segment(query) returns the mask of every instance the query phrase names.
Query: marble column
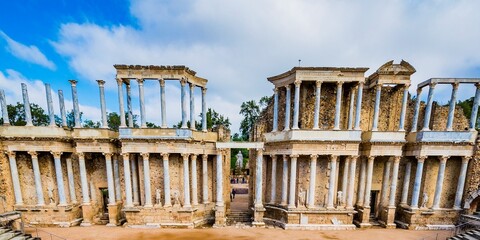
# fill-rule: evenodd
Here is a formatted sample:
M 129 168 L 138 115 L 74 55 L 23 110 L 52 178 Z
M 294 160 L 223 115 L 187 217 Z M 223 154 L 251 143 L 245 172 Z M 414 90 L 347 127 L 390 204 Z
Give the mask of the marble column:
M 55 116 L 53 107 L 53 103 L 50 84 L 46 83 L 45 84 L 46 95 L 47 103 L 47 107 L 49 115 L 49 126 L 56 126 L 55 121 Z
M 350 165 L 349 181 L 347 197 L 346 204 L 346 208 L 349 209 L 353 209 L 353 202 L 354 190 L 355 176 L 356 168 L 357 156 L 350 156 Z
M 147 127 L 146 122 L 146 115 L 145 106 L 144 87 L 144 79 L 137 79 L 138 84 L 139 88 L 139 96 L 140 106 L 141 124 L 141 128 L 145 128 Z
M 400 131 L 405 131 L 405 119 L 407 107 L 408 101 L 408 90 L 410 85 L 405 83 L 404 88 L 402 102 L 402 106 L 400 115 L 399 130 Z
M 429 125 L 430 123 L 431 114 L 433 102 L 433 96 L 436 84 L 437 83 L 430 83 L 429 86 L 429 91 L 428 95 L 427 104 L 425 112 L 423 128 L 422 131 L 430 131 Z
M 443 185 L 444 178 L 445 174 L 446 163 L 449 157 L 450 156 L 441 156 L 440 158 L 439 156 L 440 163 L 438 172 L 437 177 L 437 179 L 435 191 L 433 202 L 433 209 L 440 209 L 440 202 L 442 193 Z
M 207 132 L 207 111 L 206 98 L 206 94 L 207 88 L 203 87 L 202 88 L 202 130 L 203 132 Z
M 223 195 L 223 163 L 222 165 L 223 160 L 223 156 L 221 150 L 219 150 L 221 149 L 217 150 L 216 163 L 216 206 L 218 207 L 222 207 L 224 206 Z
M 192 191 L 192 197 L 191 195 L 192 200 L 192 204 L 193 206 L 197 206 L 198 204 L 198 200 L 197 181 L 197 156 L 196 154 L 192 154 L 191 157 L 191 175 L 192 181 L 191 179 Z
M 70 84 L 71 82 L 72 97 L 73 103 L 73 107 L 75 123 L 75 128 L 81 128 L 80 113 L 79 105 L 78 101 L 77 90 L 76 86 L 77 82 L 76 80 L 69 80 Z
M 164 207 L 170 207 L 171 205 L 170 183 L 169 166 L 169 154 L 167 153 L 162 153 L 163 160 L 164 176 L 164 186 L 165 202 Z
M 69 189 L 70 199 L 71 203 L 75 204 L 77 203 L 75 187 L 74 182 L 74 175 L 72 161 L 71 157 L 68 157 L 66 158 L 67 174 Z
M 373 156 L 369 156 L 368 158 L 367 171 L 366 178 L 366 182 L 364 198 L 364 207 L 370 207 L 370 196 L 372 184 L 373 170 L 374 161 L 375 157 Z
M 472 158 L 469 156 L 463 156 L 462 159 L 462 163 L 459 176 L 458 177 L 457 189 L 456 190 L 455 199 L 453 209 L 458 210 L 462 210 L 461 205 L 462 197 L 464 189 L 468 166 L 469 160 Z
M 357 194 L 357 200 L 356 205 L 359 206 L 363 206 L 364 200 L 365 189 L 366 181 L 366 166 L 367 164 L 365 159 L 363 158 L 361 158 L 361 166 L 359 174 L 360 173 L 358 185 L 359 183 Z
M 307 203 L 309 208 L 314 208 L 315 206 L 315 197 L 316 177 L 316 168 L 318 155 L 312 154 L 310 157 L 310 179 L 309 186 L 308 203 Z
M 474 101 L 471 114 L 470 121 L 470 130 L 475 130 L 477 118 L 478 109 L 480 101 L 480 83 L 476 83 L 475 85 L 477 89 L 476 90 Z
M 331 158 L 330 165 L 330 172 L 329 181 L 328 194 L 327 209 L 334 209 L 334 202 L 335 192 L 334 190 L 335 188 L 336 172 L 338 156 L 334 155 L 331 155 L 330 158 Z
M 283 155 L 283 164 L 282 175 L 281 198 L 281 204 L 282 206 L 286 206 L 287 205 L 287 201 L 288 175 L 288 162 L 287 155 Z
M 355 95 L 354 88 L 351 88 L 350 95 L 349 115 L 348 120 L 348 130 L 352 130 L 353 128 L 354 109 L 354 101 Z
M 163 128 L 167 128 L 166 113 L 165 90 L 165 80 L 163 79 L 159 79 L 160 87 L 160 91 L 161 109 L 161 127 Z
M 271 155 L 272 162 L 271 169 L 271 189 L 270 204 L 274 204 L 276 200 L 276 177 L 277 159 L 277 155 Z
M 150 174 L 149 157 L 149 153 L 142 153 L 143 163 L 144 183 L 144 190 L 145 198 L 144 207 L 152 207 L 152 196 L 151 189 Z
M 274 102 L 273 119 L 273 123 L 272 132 L 274 132 L 278 131 L 278 89 L 276 86 L 274 89 Z
M 350 161 L 350 157 L 347 157 L 344 161 L 344 165 L 342 177 L 342 197 L 341 202 L 345 204 L 346 202 L 347 193 L 348 179 L 349 169 Z M 339 165 L 338 168 L 336 169 L 339 169 Z M 338 176 L 337 177 L 338 179 Z
M 381 196 L 380 203 L 381 206 L 385 205 L 388 201 L 388 188 L 390 184 L 389 181 L 390 177 L 391 159 L 390 159 L 386 161 L 384 165 L 384 172 L 382 182 Z
M 58 90 L 59 101 L 61 117 L 62 121 L 62 127 L 67 127 L 66 113 L 65 108 L 64 97 L 63 92 L 62 90 Z
M 289 188 L 290 192 L 289 190 L 288 208 L 290 209 L 292 209 L 296 208 L 295 202 L 296 192 L 296 182 L 297 164 L 297 160 L 299 156 L 300 155 L 290 155 L 290 160 L 291 158 L 290 164 L 291 164 Z
M 256 169 L 255 170 L 255 208 L 263 208 L 263 197 L 262 199 L 263 191 L 263 153 L 262 149 L 257 149 Z
M 293 124 L 292 129 L 299 129 L 298 123 L 299 121 L 299 109 L 300 93 L 301 81 L 297 80 L 296 80 L 294 84 L 295 84 L 295 88 L 294 103 L 294 113 Z
M 193 83 L 189 83 L 189 87 L 190 107 L 190 128 L 191 130 L 195 130 L 195 105 L 194 90 L 195 86 Z
M 127 108 L 128 122 L 128 126 L 129 128 L 133 128 L 134 126 L 133 115 L 133 111 L 131 95 L 131 85 L 129 81 L 126 85 L 127 97 Z
M 402 193 L 400 205 L 405 205 L 407 204 L 409 188 L 410 183 L 411 167 L 411 162 L 408 160 L 405 167 L 405 173 L 404 177 Z
M 104 87 L 105 81 L 101 80 L 97 80 L 97 82 L 99 86 L 100 98 L 101 114 L 102 124 L 102 128 L 108 128 L 107 118 L 106 109 L 105 95 L 104 91 Z
M 203 154 L 202 157 L 202 203 L 205 204 L 209 203 L 208 196 L 208 156 L 207 154 Z
M 31 157 L 32 161 L 32 165 L 34 176 L 35 187 L 36 193 L 37 202 L 37 206 L 44 206 L 45 204 L 42 185 L 41 176 L 38 160 L 38 156 L 36 151 L 31 151 L 27 153 L 29 153 Z
M 119 165 L 119 155 L 114 155 L 113 158 L 113 169 L 115 189 L 115 197 L 117 202 L 118 202 L 122 201 L 121 192 L 120 170 Z
M 313 129 L 319 129 L 319 119 L 320 105 L 321 93 L 321 89 L 322 81 L 316 81 L 316 92 L 315 97 L 314 116 L 314 122 Z
M 412 196 L 411 204 L 411 208 L 414 209 L 418 208 L 418 204 L 422 179 L 424 162 L 425 161 L 427 157 L 423 156 L 419 157 L 417 157 L 417 166 L 414 185 Z
M 187 80 L 183 78 L 182 78 L 180 82 L 181 86 L 181 106 L 182 114 L 181 112 L 182 119 L 182 123 L 181 127 L 182 129 L 186 129 L 188 128 L 187 123 L 187 110 L 186 88 Z
M 360 125 L 361 114 L 361 110 L 363 91 L 364 82 L 359 82 L 358 87 L 357 101 L 356 105 L 355 118 L 355 123 L 354 130 L 361 130 Z
M 374 111 L 372 127 L 372 131 L 378 131 L 378 124 L 380 108 L 381 94 L 381 90 L 382 86 L 381 84 L 377 84 L 375 88 L 376 90 L 376 95 L 375 100 Z
M 10 171 L 12 179 L 12 183 L 14 192 L 15 201 L 15 205 L 23 205 L 23 200 L 20 182 L 19 179 L 18 170 L 16 160 L 16 153 L 14 152 L 8 152 Z
M 460 82 L 454 82 L 456 83 L 452 83 L 452 93 L 449 105 L 448 116 L 447 122 L 446 131 L 452 131 L 453 129 L 453 121 L 456 103 L 457 94 L 459 83 Z
M 183 159 L 183 189 L 184 199 L 184 203 L 183 207 L 185 208 L 189 208 L 191 207 L 190 196 L 190 188 L 189 169 L 189 154 L 181 154 Z
M 29 99 L 28 93 L 27 86 L 25 83 L 21 83 L 22 89 L 23 100 L 24 104 L 25 116 L 26 126 L 33 126 L 31 111 Z
M 67 205 L 64 183 L 63 178 L 63 173 L 61 163 L 61 157 L 62 153 L 60 152 L 52 152 L 52 154 L 54 158 L 55 171 L 57 186 L 59 202 L 59 206 L 63 206 Z
M 79 162 L 79 168 L 81 185 L 82 195 L 82 203 L 85 204 L 90 204 L 89 188 L 88 184 L 86 168 L 84 153 L 77 153 L 78 158 Z
M 106 172 L 107 178 L 108 196 L 109 200 L 108 204 L 110 205 L 114 205 L 116 203 L 115 198 L 115 191 L 114 180 L 112 162 L 112 153 L 104 153 L 103 155 L 105 156 Z
M 10 125 L 9 119 L 7 106 L 5 94 L 3 89 L 0 89 L 0 104 L 2 111 L 3 125 Z
M 130 165 L 129 153 L 123 153 L 122 155 L 123 159 L 124 169 L 124 174 L 125 194 L 125 199 L 126 197 L 125 203 L 125 207 L 130 208 L 128 207 L 133 207 L 132 186 L 131 176 Z
M 342 94 L 343 94 L 342 87 L 343 83 L 344 82 L 341 81 L 337 82 L 337 88 L 336 99 L 335 112 L 335 116 L 334 123 L 335 123 L 333 131 L 334 130 L 340 130 L 340 118 L 341 112 Z
M 118 91 L 119 108 L 120 114 L 120 126 L 118 127 L 122 128 L 126 127 L 125 113 L 124 106 L 123 87 L 123 83 L 122 79 L 117 79 Z
M 285 112 L 284 131 L 286 131 L 290 130 L 290 108 L 291 102 L 290 104 L 291 98 L 291 89 L 290 85 L 287 85 L 285 86 L 286 90 Z
M 412 123 L 412 127 L 411 132 L 417 132 L 418 125 L 418 121 L 420 108 L 421 99 L 420 98 L 422 92 L 422 88 L 417 88 L 417 93 L 415 103 L 414 114 Z
M 139 189 L 138 168 L 137 156 L 132 154 L 130 155 L 134 157 L 130 159 L 130 164 L 132 180 L 133 201 L 134 206 L 135 205 L 139 205 L 140 203 L 140 193 Z
M 395 202 L 396 192 L 398 180 L 399 165 L 401 157 L 399 156 L 395 156 L 393 160 L 392 180 L 390 187 L 390 193 L 388 206 L 391 208 L 395 207 Z

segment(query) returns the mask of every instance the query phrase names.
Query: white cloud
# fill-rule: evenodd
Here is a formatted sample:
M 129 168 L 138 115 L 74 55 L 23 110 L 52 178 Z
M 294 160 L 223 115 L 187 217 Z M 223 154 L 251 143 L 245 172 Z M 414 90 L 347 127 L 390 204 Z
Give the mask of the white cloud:
M 56 65 L 51 61 L 47 59 L 47 58 L 36 46 L 32 45 L 28 46 L 20 43 L 14 40 L 4 33 L 5 32 L 0 31 L 0 36 L 6 40 L 7 46 L 7 50 L 14 56 L 25 61 L 40 65 L 49 69 L 54 70 L 56 69 Z

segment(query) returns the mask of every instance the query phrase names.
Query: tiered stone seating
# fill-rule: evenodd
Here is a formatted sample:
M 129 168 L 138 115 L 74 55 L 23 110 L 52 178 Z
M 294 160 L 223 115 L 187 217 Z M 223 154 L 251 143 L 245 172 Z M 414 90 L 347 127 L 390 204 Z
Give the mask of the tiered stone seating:
M 459 234 L 453 237 L 449 238 L 449 240 L 476 240 L 480 239 L 480 229 L 475 229 L 466 232 L 462 234 Z
M 30 236 L 32 235 L 30 234 L 23 234 L 22 232 L 10 229 L 11 228 L 4 227 L 0 227 L 0 240 L 40 240 L 40 238 Z

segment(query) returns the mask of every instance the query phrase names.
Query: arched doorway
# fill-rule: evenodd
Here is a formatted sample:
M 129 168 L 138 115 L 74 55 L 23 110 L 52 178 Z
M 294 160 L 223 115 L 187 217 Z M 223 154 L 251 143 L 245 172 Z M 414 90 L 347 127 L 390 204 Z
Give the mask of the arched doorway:
M 478 189 L 478 190 L 469 195 L 465 200 L 464 207 L 463 207 L 467 214 L 479 214 L 480 216 L 480 189 Z

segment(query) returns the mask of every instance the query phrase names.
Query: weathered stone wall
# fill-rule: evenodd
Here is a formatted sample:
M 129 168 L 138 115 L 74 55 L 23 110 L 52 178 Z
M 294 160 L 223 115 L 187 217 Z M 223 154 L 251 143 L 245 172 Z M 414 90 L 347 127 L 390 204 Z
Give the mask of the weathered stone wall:
M 13 209 L 14 201 L 13 186 L 10 173 L 9 161 L 7 156 L 4 154 L 0 154 L 0 214 L 1 212 L 12 211 Z

